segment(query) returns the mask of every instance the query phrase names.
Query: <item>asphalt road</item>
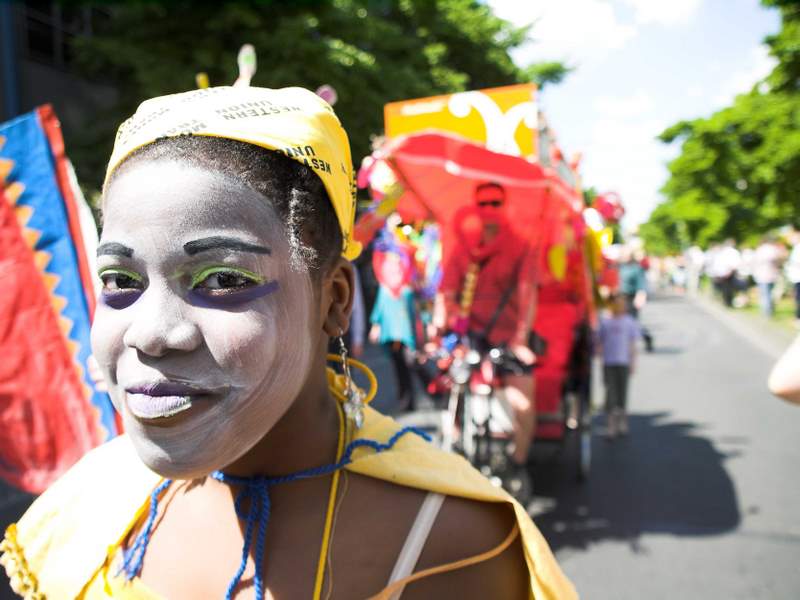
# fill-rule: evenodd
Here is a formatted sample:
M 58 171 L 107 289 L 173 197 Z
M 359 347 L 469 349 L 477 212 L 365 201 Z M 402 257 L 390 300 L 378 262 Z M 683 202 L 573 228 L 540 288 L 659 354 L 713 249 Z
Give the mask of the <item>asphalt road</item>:
M 656 353 L 643 355 L 632 383 L 630 402 L 630 437 L 612 442 L 605 440 L 602 416 L 595 417 L 592 475 L 583 486 L 573 482 L 569 453 L 537 463 L 536 499 L 531 508 L 534 519 L 584 599 L 800 599 L 800 409 L 772 397 L 764 387 L 769 369 L 788 338 L 711 306 L 676 298 L 662 298 L 645 307 L 644 320 L 656 337 Z
M 535 465 L 537 499 L 530 506 L 534 519 L 584 599 L 800 599 L 800 410 L 768 395 L 764 383 L 771 364 L 788 340 L 769 328 L 725 313 L 722 309 L 677 298 L 661 298 L 648 305 L 643 316 L 656 338 L 656 353 L 643 355 L 630 392 L 631 435 L 613 442 L 604 440 L 602 416 L 595 417 L 592 473 L 586 484 L 575 483 L 572 453 L 567 449 L 543 448 Z M 374 404 L 387 412 L 393 411 L 390 364 L 378 348 L 371 348 L 366 357 L 384 384 Z M 24 510 L 29 498 L 0 485 L 0 526 L 12 521 Z M 11 598 L 6 586 L 0 583 L 0 599 Z

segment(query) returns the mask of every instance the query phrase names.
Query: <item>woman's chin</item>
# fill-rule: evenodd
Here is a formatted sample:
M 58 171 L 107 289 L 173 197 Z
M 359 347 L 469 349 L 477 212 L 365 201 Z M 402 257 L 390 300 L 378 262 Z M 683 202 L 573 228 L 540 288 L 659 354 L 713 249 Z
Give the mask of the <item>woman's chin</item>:
M 128 430 L 135 449 L 142 463 L 150 470 L 167 479 L 190 480 L 204 477 L 223 466 L 219 461 L 228 462 L 219 452 L 209 452 L 210 448 L 207 443 L 195 448 L 189 446 L 188 444 L 181 448 L 173 448 L 167 447 L 148 437 L 138 435 Z

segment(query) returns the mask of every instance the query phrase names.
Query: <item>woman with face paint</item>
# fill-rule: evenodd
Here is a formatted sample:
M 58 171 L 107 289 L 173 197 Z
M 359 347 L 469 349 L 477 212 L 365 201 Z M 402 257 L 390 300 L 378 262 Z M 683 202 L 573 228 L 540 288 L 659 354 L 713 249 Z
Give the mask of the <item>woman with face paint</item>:
M 343 598 L 573 598 L 575 594 L 525 510 L 456 456 L 438 451 L 418 435 L 365 406 L 375 389 L 362 393 L 350 377 L 358 362 L 326 354 L 327 344 L 347 330 L 353 295 L 352 260 L 360 250 L 352 235 L 355 208 L 348 138 L 328 104 L 303 89 L 213 88 L 149 100 L 120 128 L 109 165 L 103 200 L 104 225 L 98 252 L 98 269 L 103 285 L 92 333 L 93 349 L 127 433 L 88 454 L 42 496 L 4 536 L 2 561 L 16 591 L 26 598 Z M 336 372 L 327 365 L 334 358 L 340 362 Z

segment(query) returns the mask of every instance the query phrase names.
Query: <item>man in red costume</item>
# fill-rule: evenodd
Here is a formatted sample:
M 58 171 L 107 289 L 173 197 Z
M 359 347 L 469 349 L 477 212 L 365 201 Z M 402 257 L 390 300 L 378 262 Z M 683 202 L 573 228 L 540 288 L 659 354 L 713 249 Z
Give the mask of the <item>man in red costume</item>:
M 536 423 L 532 369 L 535 357 L 528 344 L 533 316 L 533 255 L 527 242 L 515 234 L 509 224 L 504 187 L 496 183 L 482 183 L 475 188 L 475 207 L 482 226 L 479 241 L 471 246 L 464 235 L 457 235 L 457 245 L 444 267 L 435 322 L 440 331 L 448 330 L 484 339 L 493 347 L 505 345 L 517 361 L 502 373 L 505 397 L 514 410 L 514 448 L 511 458 L 519 473 L 523 473 Z

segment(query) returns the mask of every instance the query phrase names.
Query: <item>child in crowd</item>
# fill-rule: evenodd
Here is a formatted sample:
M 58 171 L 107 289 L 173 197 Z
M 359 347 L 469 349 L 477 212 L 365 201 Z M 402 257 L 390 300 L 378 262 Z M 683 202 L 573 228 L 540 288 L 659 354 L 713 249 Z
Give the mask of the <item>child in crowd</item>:
M 393 363 L 398 389 L 397 409 L 411 411 L 415 410 L 415 403 L 411 372 L 416 369 L 415 354 L 417 349 L 416 328 L 416 315 L 413 290 L 410 284 L 411 278 L 411 259 L 403 250 L 377 250 L 373 256 L 373 264 L 380 286 L 370 318 L 371 326 L 369 337 L 371 343 L 380 344 L 385 348 Z
M 611 311 L 610 316 L 601 318 L 598 335 L 598 352 L 603 356 L 604 376 L 606 391 L 606 410 L 608 421 L 608 438 L 614 438 L 619 433 L 624 435 L 628 434 L 628 427 L 626 410 L 628 382 L 630 375 L 634 372 L 636 355 L 636 342 L 641 333 L 637 320 L 626 312 L 626 305 L 624 295 L 611 296 L 609 303 Z

